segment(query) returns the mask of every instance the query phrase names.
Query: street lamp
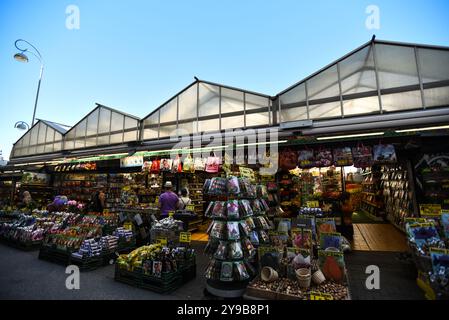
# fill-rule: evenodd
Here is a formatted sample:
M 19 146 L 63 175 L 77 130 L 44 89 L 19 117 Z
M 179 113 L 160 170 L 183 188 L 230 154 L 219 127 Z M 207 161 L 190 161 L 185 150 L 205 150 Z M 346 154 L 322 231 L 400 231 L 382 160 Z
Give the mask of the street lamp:
M 28 41 L 21 39 L 19 39 L 15 41 L 15 46 L 20 52 L 15 54 L 14 57 L 15 60 L 21 62 L 26 63 L 29 61 L 28 56 L 24 53 L 28 52 L 34 55 L 40 62 L 41 63 L 39 79 L 37 90 L 33 115 L 31 126 L 33 126 L 35 121 L 35 117 L 37 106 L 40 88 L 43 72 L 44 66 L 43 59 L 38 49 L 30 43 Z M 28 45 L 33 49 L 35 50 L 35 52 L 31 51 L 28 50 L 30 49 L 19 47 L 19 43 L 21 43 L 22 42 Z M 20 129 L 22 129 L 17 126 L 17 122 L 15 127 Z
M 15 123 L 14 128 L 16 128 L 20 130 L 27 130 L 29 129 L 29 125 L 25 122 L 23 121 L 19 121 Z

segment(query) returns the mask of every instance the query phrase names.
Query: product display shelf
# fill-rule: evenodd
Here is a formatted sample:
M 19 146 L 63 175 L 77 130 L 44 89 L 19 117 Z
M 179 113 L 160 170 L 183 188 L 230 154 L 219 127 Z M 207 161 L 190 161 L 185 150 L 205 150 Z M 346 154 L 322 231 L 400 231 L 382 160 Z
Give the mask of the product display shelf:
M 2 243 L 14 248 L 17 249 L 24 251 L 32 251 L 39 250 L 42 244 L 42 240 L 33 241 L 29 240 L 27 241 L 23 241 L 13 240 L 8 238 L 2 237 L 0 237 L 0 240 Z
M 160 278 L 152 275 L 147 275 L 141 267 L 136 267 L 133 271 L 121 268 L 116 263 L 114 279 L 119 282 L 158 293 L 163 294 L 167 294 L 173 292 L 189 281 L 196 277 L 196 265 L 195 258 L 192 258 L 175 272 L 166 273 L 162 273 Z
M 237 223 L 237 229 L 240 229 L 240 223 L 245 222 L 248 217 L 254 217 L 252 210 L 250 214 L 242 208 L 240 201 L 248 201 L 256 199 L 256 189 L 254 186 L 254 195 L 252 196 L 242 192 L 234 193 L 226 192 L 219 195 L 213 195 L 209 194 L 209 197 L 217 201 L 211 201 L 212 212 L 216 203 L 223 201 L 225 215 L 221 217 L 211 214 L 213 220 L 210 228 L 209 237 L 209 241 L 206 250 L 211 258 L 209 265 L 206 271 L 206 290 L 212 295 L 223 298 L 235 298 L 242 297 L 251 278 L 247 269 L 256 252 L 252 246 L 252 251 L 247 251 L 245 245 L 245 241 L 252 242 L 249 236 L 239 231 L 239 236 L 233 239 L 228 235 L 232 232 L 230 224 Z M 239 217 L 229 217 L 228 204 L 232 201 L 237 201 L 238 205 Z M 241 256 L 235 258 L 229 257 L 229 251 L 233 252 L 233 242 L 241 248 L 242 252 Z M 220 233 L 222 235 L 217 235 L 214 231 L 216 226 L 223 223 Z M 239 180 L 240 190 L 243 189 L 241 180 Z M 225 252 L 224 257 L 220 255 L 221 250 Z M 246 278 L 241 278 L 244 273 L 246 273 Z M 243 274 L 239 266 L 245 270 Z M 256 229 L 250 228 L 251 232 Z M 227 268 L 231 270 L 224 271 Z

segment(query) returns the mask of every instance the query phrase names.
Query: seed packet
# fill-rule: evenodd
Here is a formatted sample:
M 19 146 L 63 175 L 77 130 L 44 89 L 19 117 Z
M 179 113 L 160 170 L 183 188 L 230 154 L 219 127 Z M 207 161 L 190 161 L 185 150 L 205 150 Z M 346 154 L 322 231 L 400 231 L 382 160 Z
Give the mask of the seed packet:
M 228 178 L 227 183 L 227 190 L 229 194 L 239 194 L 240 192 L 239 182 L 237 177 L 233 176 L 232 176 Z
M 225 235 L 225 230 L 226 224 L 222 222 L 218 221 L 215 221 L 211 231 L 211 237 L 213 237 L 219 239 L 223 239 Z
M 222 195 L 226 194 L 226 191 L 227 179 L 219 177 L 215 177 L 211 179 L 210 185 L 208 191 L 209 194 L 214 195 Z
M 231 200 L 227 202 L 227 218 L 230 219 L 239 219 L 239 204 L 237 200 Z
M 441 218 L 441 223 L 445 237 L 447 238 L 445 239 L 449 239 L 449 213 L 442 213 Z
M 260 242 L 259 243 L 259 238 L 257 232 L 255 231 L 251 231 L 249 235 L 250 240 L 253 245 L 258 246 Z
M 431 248 L 430 251 L 431 261 L 434 274 L 440 274 L 441 271 L 446 272 L 446 276 L 447 275 L 447 271 L 449 267 L 448 263 L 449 259 L 449 250 L 445 249 Z
M 270 228 L 270 226 L 265 217 L 261 216 L 262 217 L 258 217 L 262 227 L 265 230 L 269 230 Z
M 255 215 L 263 213 L 264 209 L 263 211 L 260 201 L 256 199 L 251 202 L 252 206 L 252 210 Z
M 311 249 L 312 247 L 312 231 L 307 229 L 292 228 L 291 232 L 292 244 L 295 247 L 305 249 Z
M 244 264 L 248 273 L 253 277 L 256 276 L 257 272 L 256 267 L 252 265 L 253 264 L 248 261 L 244 261 Z
M 223 260 L 226 259 L 227 253 L 227 249 L 226 242 L 222 241 L 220 241 L 218 247 L 216 251 L 215 250 L 214 258 Z
M 251 257 L 256 253 L 256 250 L 253 245 L 250 239 L 245 239 L 244 242 L 244 249 L 248 256 Z
M 270 240 L 268 233 L 264 230 L 259 230 L 259 242 L 262 243 L 267 244 L 271 241 Z
M 235 269 L 237 270 L 238 278 L 241 281 L 247 280 L 250 276 L 248 273 L 245 264 L 241 261 L 237 262 L 234 262 Z
M 166 172 L 170 172 L 172 168 L 173 159 L 162 159 L 160 163 L 160 170 Z
M 294 227 L 299 228 L 303 228 L 307 229 L 312 230 L 313 235 L 316 236 L 316 228 L 315 217 L 312 215 L 300 215 L 296 218 L 295 218 L 293 223 Z
M 223 201 L 216 201 L 212 210 L 212 217 L 217 218 L 224 218 L 226 217 L 225 212 L 226 208 L 225 207 L 225 202 Z
M 319 237 L 321 233 L 331 233 L 336 232 L 336 224 L 334 219 L 326 218 L 318 218 L 316 219 L 317 233 L 318 237 Z
M 336 252 L 320 250 L 318 251 L 319 263 L 320 268 L 324 275 L 326 279 L 334 281 L 338 283 L 343 283 L 345 279 L 345 269 L 344 256 L 342 252 Z
M 316 149 L 314 159 L 315 157 L 315 166 L 318 167 L 327 167 L 331 166 L 333 162 L 332 151 L 330 150 L 320 149 L 322 150 L 317 150 Z
M 234 259 L 239 259 L 243 257 L 243 253 L 242 246 L 240 242 L 231 242 L 229 246 L 230 247 L 229 254 L 229 258 Z
M 208 206 L 205 212 L 205 216 L 207 217 L 211 217 L 212 215 L 212 208 L 214 207 L 215 203 L 214 201 L 211 201 Z
M 333 156 L 334 164 L 337 166 L 349 166 L 353 164 L 353 162 L 352 151 L 350 147 L 343 147 L 341 148 L 335 148 L 333 151 Z
M 162 262 L 160 261 L 154 261 L 153 264 L 153 271 L 152 269 L 153 276 L 158 277 L 160 278 L 162 275 Z
M 228 238 L 230 240 L 236 240 L 240 239 L 239 224 L 239 222 L 227 222 Z
M 209 194 L 210 184 L 211 186 L 211 179 L 206 179 L 204 184 L 203 187 L 203 194 Z
M 248 236 L 249 236 L 251 232 L 251 228 L 250 227 L 246 222 L 247 221 L 240 221 L 239 223 L 239 227 L 241 231 L 240 233 L 243 235 Z
M 223 281 L 233 281 L 233 263 L 231 262 L 222 262 L 221 267 L 220 280 Z
M 254 221 L 252 217 L 247 217 L 245 221 L 247 225 L 248 225 L 250 229 L 254 229 L 256 227 Z
M 313 150 L 300 150 L 298 154 L 298 160 L 300 169 L 301 168 L 309 168 L 314 167 L 315 163 L 314 154 Z
M 262 199 L 267 198 L 268 196 L 268 190 L 266 185 L 258 185 L 257 188 L 257 196 Z
M 329 248 L 335 248 L 339 250 L 341 249 L 341 244 L 342 240 L 341 235 L 340 233 L 321 233 L 320 238 L 320 247 L 323 251 Z
M 287 218 L 274 218 L 274 222 L 275 224 L 276 230 L 280 232 L 287 233 L 291 230 L 292 226 L 292 222 L 291 219 Z
M 398 160 L 397 159 L 394 146 L 390 144 L 385 145 L 379 144 L 380 145 L 375 145 L 373 148 L 374 157 L 373 158 L 375 163 L 394 163 Z
M 262 207 L 262 211 L 266 212 L 270 210 L 270 208 L 268 204 L 265 199 L 259 199 L 260 202 Z
M 245 216 L 252 216 L 253 214 L 253 213 L 249 200 L 241 200 L 240 204 L 241 202 L 243 209 L 243 210 L 245 214 Z

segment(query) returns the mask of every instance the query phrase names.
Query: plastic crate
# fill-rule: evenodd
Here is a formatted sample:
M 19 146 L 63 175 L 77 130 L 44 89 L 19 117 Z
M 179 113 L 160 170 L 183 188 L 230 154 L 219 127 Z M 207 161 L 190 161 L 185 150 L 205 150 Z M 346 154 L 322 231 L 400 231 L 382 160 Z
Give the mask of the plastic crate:
M 55 247 L 46 245 L 42 245 L 39 252 L 39 259 L 48 261 L 53 263 L 60 264 L 65 266 L 70 265 L 71 259 L 71 252 L 66 250 L 66 251 L 59 249 Z
M 71 256 L 70 260 L 70 264 L 77 265 L 82 272 L 85 271 L 92 271 L 97 269 L 102 266 L 103 266 L 103 257 L 100 256 L 96 257 L 90 257 L 81 259 Z

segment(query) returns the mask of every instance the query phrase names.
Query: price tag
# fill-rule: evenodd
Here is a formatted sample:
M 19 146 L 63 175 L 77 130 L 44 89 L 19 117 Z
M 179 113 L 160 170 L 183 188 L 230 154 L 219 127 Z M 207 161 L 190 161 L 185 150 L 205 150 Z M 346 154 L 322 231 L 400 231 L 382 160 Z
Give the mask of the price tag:
M 155 203 L 157 206 L 159 203 L 159 197 L 156 197 L 155 200 L 154 204 Z
M 167 238 L 158 238 L 157 241 L 157 243 L 161 244 L 162 246 L 166 246 L 168 242 Z
M 125 222 L 123 226 L 124 228 L 124 229 L 132 231 L 133 227 L 132 223 L 128 222 L 126 222 L 126 224 Z
M 247 178 L 251 181 L 254 181 L 255 179 L 255 177 L 254 170 L 250 168 L 243 167 L 239 167 L 239 169 L 241 177 Z
M 441 216 L 441 212 L 442 210 L 441 205 L 437 204 L 421 204 L 420 207 L 420 212 L 421 216 L 432 217 L 434 217 Z
M 319 208 L 319 201 L 307 201 L 306 204 L 308 208 Z
M 332 295 L 319 292 L 311 292 L 310 295 L 310 300 L 334 300 Z
M 187 205 L 186 208 L 187 211 L 195 211 L 195 205 Z
M 172 217 L 175 213 L 175 211 L 169 211 L 168 214 L 169 217 Z
M 189 232 L 181 232 L 179 237 L 179 241 L 182 243 L 190 243 L 191 241 L 191 233 Z

